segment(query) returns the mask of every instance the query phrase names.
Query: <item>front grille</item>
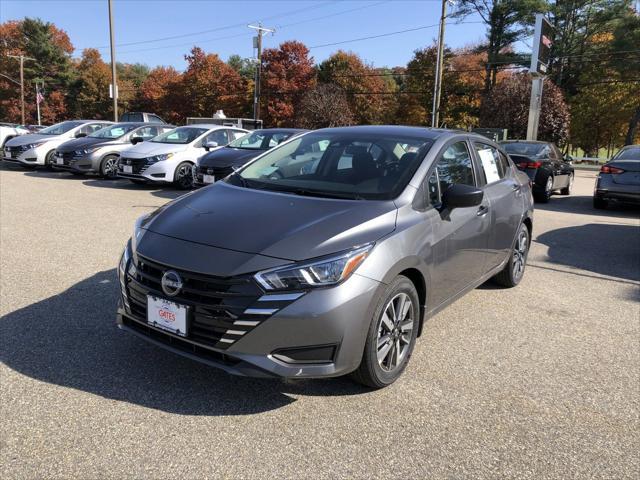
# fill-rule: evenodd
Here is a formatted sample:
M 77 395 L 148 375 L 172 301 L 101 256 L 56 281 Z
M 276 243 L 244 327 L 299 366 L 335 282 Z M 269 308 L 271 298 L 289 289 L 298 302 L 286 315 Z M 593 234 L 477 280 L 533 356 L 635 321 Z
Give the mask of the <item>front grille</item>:
M 206 175 L 213 175 L 217 181 L 229 175 L 234 171 L 232 167 L 218 167 L 196 166 L 195 169 L 195 180 L 201 183 L 204 181 L 203 177 L 206 173 Z
M 57 153 L 61 154 L 63 159 L 64 165 L 71 165 L 78 159 L 82 157 L 80 155 L 76 155 L 75 151 L 70 151 L 66 152 L 59 152 Z
M 122 166 L 125 165 L 132 166 L 132 170 L 133 174 L 142 174 L 151 164 L 148 158 L 132 158 L 120 157 L 118 164 L 118 171 L 123 174 L 123 170 Z
M 15 158 L 16 158 L 22 153 L 28 150 L 25 146 L 13 146 L 11 147 L 5 147 L 8 149 L 10 157 Z
M 167 298 L 161 287 L 161 278 L 166 270 L 175 270 L 182 278 L 183 286 L 179 294 L 169 299 L 174 302 L 189 306 L 188 333 L 187 338 L 193 342 L 223 350 L 227 348 L 266 319 L 274 312 L 292 302 L 268 302 L 269 309 L 265 310 L 265 302 L 261 301 L 264 293 L 251 276 L 225 277 L 215 277 L 177 269 L 160 264 L 138 254 L 136 263 L 128 267 L 126 278 L 126 289 L 128 304 L 127 312 L 140 322 L 146 323 L 147 315 L 147 294 Z

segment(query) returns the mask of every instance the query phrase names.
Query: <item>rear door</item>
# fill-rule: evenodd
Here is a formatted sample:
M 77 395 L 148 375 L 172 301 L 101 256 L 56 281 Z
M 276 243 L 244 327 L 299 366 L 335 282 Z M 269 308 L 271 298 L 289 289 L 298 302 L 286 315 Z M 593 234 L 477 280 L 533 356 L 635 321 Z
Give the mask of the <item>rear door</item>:
M 434 307 L 439 305 L 451 298 L 479 279 L 486 271 L 487 256 L 490 228 L 489 201 L 486 197 L 480 206 L 442 210 L 442 194 L 453 184 L 478 185 L 477 173 L 474 167 L 469 143 L 463 138 L 458 137 L 443 148 L 440 153 L 435 168 L 426 179 L 426 190 L 429 196 L 429 203 L 440 213 L 432 217 L 431 226 L 432 238 L 431 279 L 432 300 Z
M 487 271 L 501 264 L 510 252 L 518 228 L 520 224 L 524 207 L 524 194 L 521 183 L 517 178 L 515 168 L 503 152 L 494 146 L 479 140 L 473 139 L 472 143 L 474 147 L 475 159 L 479 168 L 480 181 L 486 198 L 490 204 L 490 211 L 488 216 L 490 220 L 490 231 L 488 249 L 488 258 Z
M 569 182 L 569 171 L 566 167 L 566 164 L 563 159 L 561 154 L 555 145 L 549 144 L 547 147 L 548 156 L 553 173 L 554 179 L 553 188 L 556 189 L 566 187 Z

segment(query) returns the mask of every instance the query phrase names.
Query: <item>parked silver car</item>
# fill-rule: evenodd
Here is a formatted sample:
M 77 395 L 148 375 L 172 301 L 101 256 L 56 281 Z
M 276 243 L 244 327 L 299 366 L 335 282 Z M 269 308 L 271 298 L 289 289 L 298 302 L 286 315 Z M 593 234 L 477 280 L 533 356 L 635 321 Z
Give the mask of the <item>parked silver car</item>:
M 112 178 L 116 177 L 118 160 L 121 152 L 143 141 L 149 140 L 176 127 L 170 125 L 155 123 L 144 123 L 124 122 L 108 126 L 85 137 L 70 140 L 57 147 L 52 165 L 54 169 L 65 170 L 75 174 L 97 173 L 106 178 Z
M 395 381 L 405 368 L 426 319 L 493 276 L 502 286 L 516 286 L 523 278 L 533 224 L 533 200 L 528 176 L 518 171 L 498 145 L 481 136 L 456 131 L 394 126 L 369 126 L 318 130 L 290 139 L 262 155 L 220 182 L 180 198 L 139 219 L 118 267 L 121 294 L 117 320 L 119 327 L 165 348 L 236 374 L 300 378 L 338 376 L 353 372 L 357 380 L 372 387 L 383 387 Z
M 596 181 L 593 199 L 593 204 L 595 208 L 600 209 L 606 208 L 610 201 L 615 201 L 640 205 L 640 145 L 630 145 L 624 147 L 608 162 L 602 166 Z

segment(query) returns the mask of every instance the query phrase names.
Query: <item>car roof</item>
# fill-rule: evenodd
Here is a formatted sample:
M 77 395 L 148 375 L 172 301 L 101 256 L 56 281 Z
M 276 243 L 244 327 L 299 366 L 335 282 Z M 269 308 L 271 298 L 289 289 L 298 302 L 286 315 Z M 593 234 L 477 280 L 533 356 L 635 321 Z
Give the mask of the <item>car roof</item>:
M 265 128 L 263 129 L 257 129 L 249 132 L 257 132 L 278 133 L 302 133 L 310 131 L 308 129 L 290 128 Z
M 552 142 L 541 141 L 537 140 L 526 140 L 519 139 L 515 140 L 505 140 L 498 142 L 502 144 L 507 143 L 521 143 L 540 144 L 551 144 Z
M 162 124 L 155 122 L 119 122 L 116 124 L 121 124 L 132 125 L 136 128 L 144 126 L 160 126 L 163 128 L 169 127 L 174 128 L 176 128 L 172 125 L 168 124 Z
M 468 132 L 459 130 L 424 127 L 409 126 L 389 125 L 368 125 L 366 126 L 334 127 L 317 130 L 320 131 L 334 133 L 349 133 L 360 134 L 383 135 L 394 135 L 409 136 L 418 138 L 422 138 L 426 140 L 433 140 L 444 135 L 471 134 Z
M 214 129 L 231 128 L 235 128 L 241 130 L 245 130 L 238 127 L 233 126 L 221 125 L 213 124 L 199 123 L 195 123 L 197 124 L 192 124 L 180 126 L 175 128 L 190 127 L 199 128 Z

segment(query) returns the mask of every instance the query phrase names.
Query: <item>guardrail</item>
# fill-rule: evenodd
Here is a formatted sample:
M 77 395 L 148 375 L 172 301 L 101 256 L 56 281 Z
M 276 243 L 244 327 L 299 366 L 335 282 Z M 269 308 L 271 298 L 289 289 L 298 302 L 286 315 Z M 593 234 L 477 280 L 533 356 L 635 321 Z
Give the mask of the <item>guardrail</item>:
M 609 160 L 605 158 L 593 157 L 573 157 L 572 160 L 573 163 L 577 164 L 598 165 L 606 163 Z

